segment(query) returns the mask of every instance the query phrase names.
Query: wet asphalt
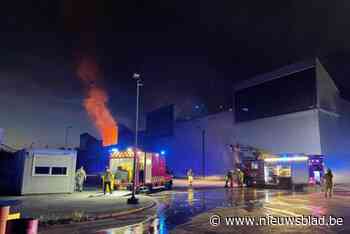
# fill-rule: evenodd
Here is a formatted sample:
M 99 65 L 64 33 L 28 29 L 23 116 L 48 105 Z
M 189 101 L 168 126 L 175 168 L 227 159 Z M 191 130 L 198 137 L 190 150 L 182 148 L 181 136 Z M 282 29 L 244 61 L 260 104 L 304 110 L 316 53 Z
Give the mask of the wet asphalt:
M 196 216 L 214 209 L 227 208 L 241 208 L 250 210 L 262 207 L 264 202 L 268 202 L 273 196 L 282 196 L 292 194 L 289 191 L 265 189 L 239 188 L 221 188 L 199 189 L 193 189 L 182 189 L 170 191 L 165 191 L 156 193 L 149 195 L 159 200 L 159 207 L 156 216 L 148 218 L 145 222 L 120 228 L 111 228 L 99 231 L 98 234 L 141 233 L 159 233 L 164 234 L 168 233 L 179 225 L 184 224 Z

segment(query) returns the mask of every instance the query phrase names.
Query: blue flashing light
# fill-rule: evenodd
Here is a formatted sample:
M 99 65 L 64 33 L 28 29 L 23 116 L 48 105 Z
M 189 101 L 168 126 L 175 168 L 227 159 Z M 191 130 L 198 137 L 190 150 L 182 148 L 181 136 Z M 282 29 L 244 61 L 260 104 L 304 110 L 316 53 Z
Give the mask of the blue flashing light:
M 160 153 L 161 155 L 165 155 L 166 153 L 166 151 L 165 150 L 161 150 Z
M 119 149 L 117 148 L 112 148 L 111 147 L 110 152 L 116 152 L 114 153 L 119 152 Z

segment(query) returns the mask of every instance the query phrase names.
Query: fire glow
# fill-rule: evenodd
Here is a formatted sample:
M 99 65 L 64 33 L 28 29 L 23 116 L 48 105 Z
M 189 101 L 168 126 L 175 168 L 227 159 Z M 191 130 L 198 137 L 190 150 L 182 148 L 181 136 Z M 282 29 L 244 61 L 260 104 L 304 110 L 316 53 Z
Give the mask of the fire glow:
M 108 102 L 108 96 L 106 92 L 98 83 L 100 76 L 99 68 L 96 62 L 93 58 L 86 56 L 79 58 L 78 63 L 77 74 L 79 78 L 83 83 L 86 89 L 86 96 L 84 100 L 83 104 L 90 118 L 99 132 L 102 138 L 104 147 L 105 146 L 117 144 L 118 140 L 118 129 L 117 124 L 115 120 L 111 114 L 107 106 Z

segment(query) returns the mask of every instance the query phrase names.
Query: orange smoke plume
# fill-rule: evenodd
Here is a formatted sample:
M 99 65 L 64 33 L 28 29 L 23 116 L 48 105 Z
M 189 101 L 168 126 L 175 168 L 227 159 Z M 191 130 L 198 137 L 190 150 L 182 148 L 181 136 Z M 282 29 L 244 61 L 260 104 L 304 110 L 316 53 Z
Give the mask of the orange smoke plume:
M 87 94 L 86 98 L 84 100 L 83 104 L 90 118 L 93 122 L 95 126 L 98 130 L 102 138 L 104 147 L 105 146 L 117 144 L 118 140 L 118 127 L 116 122 L 112 116 L 107 106 L 108 100 L 108 95 L 102 87 L 98 85 L 100 74 L 97 63 L 90 57 L 83 57 L 79 59 L 77 72 L 78 76 L 83 82 L 85 86 Z

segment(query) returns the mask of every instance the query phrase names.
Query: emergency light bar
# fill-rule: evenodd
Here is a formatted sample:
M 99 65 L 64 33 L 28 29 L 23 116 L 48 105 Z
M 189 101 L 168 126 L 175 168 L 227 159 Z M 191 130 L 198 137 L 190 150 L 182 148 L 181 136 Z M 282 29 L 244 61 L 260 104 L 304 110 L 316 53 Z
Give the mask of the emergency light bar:
M 308 160 L 308 157 L 306 156 L 298 156 L 294 157 L 288 157 L 272 158 L 265 158 L 264 161 L 267 162 L 285 162 L 300 161 L 304 161 Z

